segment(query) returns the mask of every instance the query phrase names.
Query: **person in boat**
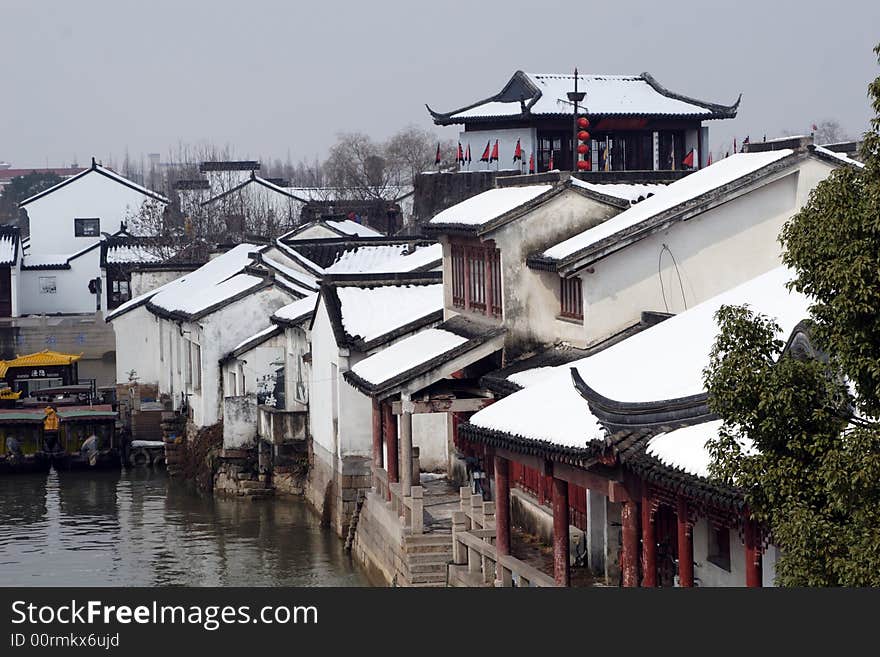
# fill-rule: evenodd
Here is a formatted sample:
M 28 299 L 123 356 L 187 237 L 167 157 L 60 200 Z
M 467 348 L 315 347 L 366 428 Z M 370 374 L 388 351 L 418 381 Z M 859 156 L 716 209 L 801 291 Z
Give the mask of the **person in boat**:
M 89 461 L 90 465 L 94 466 L 97 460 L 98 448 L 98 440 L 96 434 L 91 434 L 83 443 L 80 449 L 81 456 Z
M 6 456 L 7 460 L 18 461 L 22 459 L 23 455 L 20 441 L 15 436 L 8 436 L 5 443 L 6 449 Z
M 45 410 L 44 424 L 43 429 L 43 437 L 44 451 L 48 453 L 54 453 L 62 450 L 59 437 L 60 423 L 60 419 L 55 408 L 49 405 Z

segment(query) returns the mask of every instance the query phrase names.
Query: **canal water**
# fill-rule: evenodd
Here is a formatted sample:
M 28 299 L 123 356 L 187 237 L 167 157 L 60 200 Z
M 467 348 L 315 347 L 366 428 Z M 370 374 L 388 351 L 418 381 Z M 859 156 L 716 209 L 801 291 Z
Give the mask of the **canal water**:
M 205 497 L 185 485 L 169 479 L 162 470 L 134 469 L 128 471 L 60 473 L 53 471 L 46 475 L 17 475 L 0 478 L 0 581 L 5 586 L 364 586 L 370 583 L 352 562 L 336 535 L 322 525 L 302 500 L 251 501 Z

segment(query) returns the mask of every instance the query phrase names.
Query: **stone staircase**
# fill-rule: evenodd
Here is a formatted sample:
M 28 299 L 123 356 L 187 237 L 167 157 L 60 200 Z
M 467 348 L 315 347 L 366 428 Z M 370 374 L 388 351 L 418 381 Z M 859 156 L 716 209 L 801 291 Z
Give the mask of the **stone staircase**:
M 405 570 L 403 581 L 398 581 L 398 585 L 420 587 L 446 587 L 447 566 L 452 560 L 452 534 L 443 532 L 418 535 L 404 535 Z

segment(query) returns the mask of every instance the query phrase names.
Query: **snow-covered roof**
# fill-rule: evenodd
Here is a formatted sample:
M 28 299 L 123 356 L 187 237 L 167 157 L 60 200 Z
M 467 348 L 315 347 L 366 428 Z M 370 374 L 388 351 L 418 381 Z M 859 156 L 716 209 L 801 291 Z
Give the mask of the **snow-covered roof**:
M 776 151 L 734 154 L 670 184 L 650 197 L 602 223 L 557 244 L 543 252 L 542 257 L 553 260 L 563 260 L 589 248 L 624 231 L 629 231 L 640 224 L 663 212 L 667 211 L 773 164 L 793 154 L 789 148 Z
M 311 317 L 315 309 L 318 297 L 318 293 L 314 293 L 287 305 L 282 307 L 275 311 L 271 319 L 280 323 L 289 324 L 300 322 Z
M 222 360 L 227 360 L 234 357 L 237 357 L 263 344 L 273 337 L 281 334 L 282 328 L 276 325 L 272 324 L 247 338 L 234 347 Z
M 571 178 L 571 185 L 601 194 L 625 200 L 634 203 L 640 201 L 665 189 L 667 184 L 635 184 L 613 183 L 603 184 L 586 182 L 576 178 Z
M 667 116 L 697 118 L 732 118 L 736 113 L 739 101 L 732 106 L 724 106 L 683 96 L 666 90 L 647 73 L 635 75 L 578 74 L 578 90 L 587 93 L 581 105 L 585 114 L 593 116 Z M 528 73 L 517 71 L 502 91 L 496 95 L 463 108 L 444 113 L 431 111 L 435 122 L 442 125 L 483 118 L 514 118 L 538 115 L 571 115 L 572 106 L 567 97 L 568 92 L 574 91 L 574 74 L 540 73 Z
M 111 264 L 154 263 L 162 262 L 167 259 L 155 248 L 151 248 L 142 243 L 136 242 L 124 243 L 115 242 L 107 246 L 106 253 L 106 263 Z
M 502 348 L 505 331 L 504 327 L 488 327 L 459 316 L 454 316 L 446 321 L 399 340 L 359 362 L 344 375 L 347 382 L 367 395 L 384 395 L 399 387 L 403 388 L 417 378 L 421 387 L 449 377 L 466 365 L 477 361 Z
M 289 280 L 295 287 L 302 289 L 304 294 L 318 290 L 317 278 L 309 274 L 300 271 L 288 266 L 277 259 L 264 254 L 261 259 L 265 265 L 275 270 L 285 278 Z
M 241 275 L 242 270 L 254 261 L 249 254 L 260 250 L 264 247 L 246 243 L 239 245 L 209 261 L 201 267 L 123 304 L 107 315 L 107 321 L 111 320 L 147 302 L 152 302 L 156 307 L 167 311 L 192 312 L 192 309 L 207 308 L 219 299 L 223 299 L 254 286 L 263 280 L 251 275 Z
M 381 233 L 369 227 L 349 219 L 343 220 L 326 220 L 325 223 L 333 229 L 344 234 L 361 237 L 382 237 Z
M 443 310 L 443 284 L 430 285 L 387 285 L 372 287 L 348 286 L 338 286 L 334 289 L 339 300 L 342 325 L 346 333 L 367 343 Z
M 357 363 L 352 369 L 355 374 L 373 385 L 380 385 L 428 360 L 436 358 L 467 342 L 467 338 L 445 330 L 434 328 L 429 328 L 396 343 Z
M 843 153 L 834 151 L 822 146 L 815 146 L 815 152 L 839 160 L 842 164 L 846 164 L 860 168 L 864 168 L 864 164 L 850 157 Z
M 28 204 L 78 180 L 90 174 L 95 173 L 102 175 L 142 194 L 160 202 L 167 204 L 169 200 L 161 194 L 137 184 L 113 171 L 98 164 L 93 160 L 92 166 L 73 176 L 64 180 L 59 183 L 20 202 L 18 207 L 23 207 Z
M 491 189 L 476 195 L 440 212 L 431 219 L 430 223 L 434 225 L 458 225 L 476 227 L 483 225 L 553 190 L 553 185 L 546 184 Z
M 411 272 L 429 268 L 433 265 L 439 265 L 442 260 L 442 248 L 440 244 L 432 244 L 425 246 L 417 246 L 410 252 L 410 244 L 368 244 L 356 246 L 341 252 L 335 262 L 325 269 L 326 274 L 385 273 Z
M 524 373 L 519 375 L 516 382 L 527 387 L 482 410 L 470 419 L 473 425 L 531 439 L 571 447 L 583 447 L 586 443 L 604 437 L 604 430 L 572 383 L 570 368 L 575 367 L 584 381 L 600 395 L 619 402 L 647 402 L 685 397 L 703 392 L 702 372 L 708 362 L 708 356 L 718 330 L 714 315 L 721 306 L 748 304 L 753 310 L 775 318 L 781 326 L 780 337 L 786 337 L 808 313 L 808 298 L 785 288 L 792 275 L 787 268 L 779 267 L 734 288 L 590 356 L 555 368 L 556 374 L 544 372 L 530 377 Z
M 248 274 L 237 274 L 223 281 L 203 286 L 184 285 L 161 291 L 148 302 L 151 310 L 158 310 L 181 315 L 197 315 L 215 306 L 247 292 L 255 290 L 264 284 L 264 279 Z
M 12 265 L 17 263 L 19 234 L 17 229 L 9 227 L 3 226 L 0 229 L 0 264 L 5 265 Z

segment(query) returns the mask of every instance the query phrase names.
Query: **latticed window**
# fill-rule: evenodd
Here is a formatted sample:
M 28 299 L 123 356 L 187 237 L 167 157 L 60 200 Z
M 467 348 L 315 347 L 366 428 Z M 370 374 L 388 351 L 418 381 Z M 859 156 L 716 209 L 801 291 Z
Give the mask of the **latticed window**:
M 502 286 L 500 253 L 493 243 L 473 244 L 452 243 L 450 249 L 452 284 L 452 306 L 496 317 L 502 316 Z
M 560 290 L 561 306 L 560 315 L 569 318 L 583 320 L 583 303 L 581 279 L 577 277 L 567 279 L 561 277 Z

